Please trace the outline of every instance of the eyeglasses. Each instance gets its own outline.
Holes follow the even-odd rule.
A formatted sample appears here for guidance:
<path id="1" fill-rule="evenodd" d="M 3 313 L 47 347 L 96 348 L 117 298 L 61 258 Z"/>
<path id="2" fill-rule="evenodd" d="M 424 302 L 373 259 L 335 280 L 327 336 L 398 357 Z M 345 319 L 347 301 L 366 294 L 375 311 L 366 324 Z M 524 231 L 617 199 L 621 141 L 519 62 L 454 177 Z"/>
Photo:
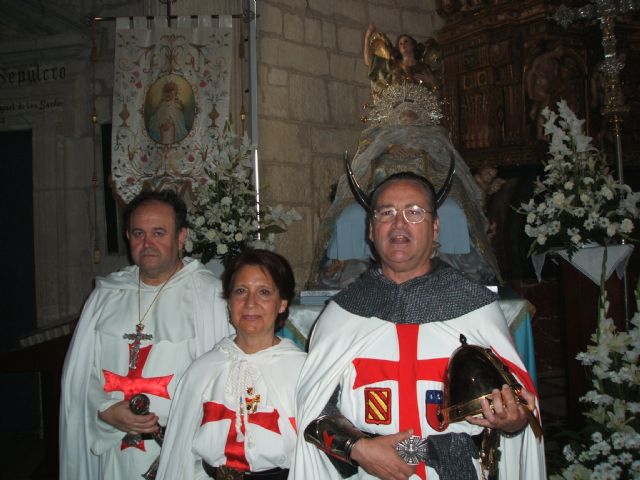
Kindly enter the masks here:
<path id="1" fill-rule="evenodd" d="M 427 213 L 432 214 L 433 212 L 426 210 L 421 207 L 414 205 L 405 208 L 401 210 L 399 210 L 394 207 L 385 207 L 380 209 L 374 210 L 373 214 L 376 221 L 380 223 L 390 223 L 395 221 L 397 214 L 401 211 L 406 222 L 413 224 L 417 224 L 424 221 Z"/>

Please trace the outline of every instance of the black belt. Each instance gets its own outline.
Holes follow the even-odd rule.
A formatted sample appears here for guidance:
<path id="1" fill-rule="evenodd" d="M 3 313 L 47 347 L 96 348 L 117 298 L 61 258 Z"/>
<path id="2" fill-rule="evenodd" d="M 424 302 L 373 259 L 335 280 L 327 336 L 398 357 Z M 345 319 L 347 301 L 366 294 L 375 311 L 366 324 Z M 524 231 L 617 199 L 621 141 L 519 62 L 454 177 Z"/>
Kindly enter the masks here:
<path id="1" fill-rule="evenodd" d="M 210 477 L 217 480 L 241 480 L 245 479 L 268 480 L 286 480 L 290 469 L 275 468 L 258 472 L 242 472 L 227 466 L 213 467 L 203 460 L 202 463 L 204 470 L 207 474 Z"/>
<path id="2" fill-rule="evenodd" d="M 417 436 L 413 436 L 401 441 L 396 444 L 396 450 L 399 456 L 409 465 L 417 465 L 420 463 L 424 463 L 428 466 L 434 466 L 430 462 L 428 440 Z M 470 437 L 478 452 L 482 451 L 482 446 L 484 431 L 481 433 Z M 476 458 L 478 456 L 471 454 Z"/>
<path id="3" fill-rule="evenodd" d="M 478 451 L 482 450 L 482 443 L 484 432 L 484 431 L 480 433 L 475 435 L 472 435 L 471 438 L 478 449 Z"/>

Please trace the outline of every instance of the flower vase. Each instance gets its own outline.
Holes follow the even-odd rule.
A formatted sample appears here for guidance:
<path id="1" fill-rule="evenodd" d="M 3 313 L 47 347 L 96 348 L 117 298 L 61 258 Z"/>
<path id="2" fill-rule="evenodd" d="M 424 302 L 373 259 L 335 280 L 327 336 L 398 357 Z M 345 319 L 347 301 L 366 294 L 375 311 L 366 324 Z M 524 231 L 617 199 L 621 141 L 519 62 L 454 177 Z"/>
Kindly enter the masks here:
<path id="1" fill-rule="evenodd" d="M 605 266 L 605 280 L 608 280 L 612 273 L 616 271 L 618 278 L 622 278 L 634 247 L 629 244 L 604 246 L 596 243 L 590 243 L 585 245 L 570 257 L 565 249 L 558 252 L 559 255 L 591 280 L 598 286 L 600 285 L 602 270 L 602 262 L 605 250 L 607 248 L 607 262 Z"/>
<path id="2" fill-rule="evenodd" d="M 540 254 L 532 254 L 531 257 L 535 273 L 539 282 L 541 281 L 541 273 L 548 254 L 555 254 L 565 260 L 589 278 L 595 285 L 600 286 L 600 281 L 603 255 L 605 247 L 597 243 L 589 243 L 584 245 L 570 257 L 567 250 L 563 249 L 553 249 L 548 252 Z M 629 244 L 623 244 L 621 245 L 610 245 L 606 246 L 608 259 L 606 264 L 605 279 L 609 279 L 614 270 L 621 279 L 634 247 Z"/>

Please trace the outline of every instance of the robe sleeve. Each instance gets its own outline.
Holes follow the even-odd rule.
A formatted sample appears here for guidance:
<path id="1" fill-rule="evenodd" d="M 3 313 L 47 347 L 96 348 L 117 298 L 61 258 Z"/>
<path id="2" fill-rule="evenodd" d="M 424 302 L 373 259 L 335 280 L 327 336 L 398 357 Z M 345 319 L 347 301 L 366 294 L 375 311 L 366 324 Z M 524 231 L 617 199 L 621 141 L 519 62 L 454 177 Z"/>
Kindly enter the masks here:
<path id="1" fill-rule="evenodd" d="M 120 400 L 109 397 L 104 391 L 102 375 L 100 366 L 96 362 L 102 357 L 101 352 L 101 342 L 97 335 L 94 333 L 96 337 L 90 375 L 87 388 L 86 401 L 88 432 L 89 446 L 92 453 L 99 456 L 120 443 L 125 435 L 122 431 L 103 421 L 98 416 L 98 412 L 105 411 Z"/>
<path id="2" fill-rule="evenodd" d="M 187 371 L 178 385 L 172 404 L 160 458 L 160 462 L 156 478 L 160 480 L 190 480 L 201 477 L 204 472 L 201 465 L 201 458 L 196 456 L 192 450 L 194 436 L 201 423 L 203 414 L 202 403 L 202 386 L 209 384 L 201 380 L 205 378 L 210 378 L 212 372 L 206 367 L 211 365 L 202 357 L 200 361 L 196 361 Z M 207 478 L 206 474 L 201 478 Z"/>
<path id="3" fill-rule="evenodd" d="M 358 321 L 358 317 L 350 314 L 331 300 L 318 320 L 311 337 L 309 352 L 298 382 L 296 412 L 298 423 L 298 439 L 289 479 L 301 479 L 316 478 L 342 480 L 341 476 L 325 454 L 304 439 L 304 431 L 311 421 L 318 417 L 338 385 L 343 381 L 343 374 L 353 358 L 370 342 L 374 341 L 385 329 L 375 328 L 376 322 Z M 385 328 L 394 328 L 391 323 Z"/>
<path id="4" fill-rule="evenodd" d="M 86 400 L 92 365 L 95 326 L 99 312 L 98 304 L 100 295 L 98 290 L 94 290 L 86 302 L 67 353 L 63 367 L 61 387 L 59 445 L 60 443 L 60 479 L 67 479 L 82 478 L 88 480 L 97 480 L 99 467 L 98 457 L 91 454 L 88 448 L 89 430 L 92 426 L 88 423 Z"/>

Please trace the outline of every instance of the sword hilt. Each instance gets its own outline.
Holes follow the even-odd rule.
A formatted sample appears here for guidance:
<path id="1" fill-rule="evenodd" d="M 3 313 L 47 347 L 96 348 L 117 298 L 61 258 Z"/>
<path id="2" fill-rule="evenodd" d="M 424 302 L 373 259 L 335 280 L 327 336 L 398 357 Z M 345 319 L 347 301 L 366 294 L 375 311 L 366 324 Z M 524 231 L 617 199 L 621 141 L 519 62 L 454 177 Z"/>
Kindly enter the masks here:
<path id="1" fill-rule="evenodd" d="M 159 457 L 160 459 L 159 455 L 154 461 L 149 468 L 145 473 L 141 475 L 145 480 L 153 480 L 156 478 L 159 465 Z"/>
<path id="2" fill-rule="evenodd" d="M 144 394 L 136 394 L 129 400 L 129 409 L 136 415 L 145 415 L 149 413 L 150 409 L 150 400 L 148 396 Z M 153 438 L 161 447 L 164 436 L 164 428 L 161 426 L 159 431 L 151 434 L 133 434 L 127 433 L 123 439 L 126 444 L 134 447 L 137 443 L 146 438 Z"/>
<path id="3" fill-rule="evenodd" d="M 137 394 L 132 397 L 129 402 L 129 407 L 132 412 L 137 415 L 145 415 L 149 413 L 150 401 L 149 397 L 144 394 Z"/>
<path id="4" fill-rule="evenodd" d="M 516 384 L 512 390 L 515 396 L 518 403 L 522 405 L 527 417 L 528 424 L 530 425 L 535 436 L 538 440 L 543 434 L 543 430 L 541 425 L 538 419 L 534 415 L 532 409 L 529 405 L 526 399 L 521 394 L 522 390 L 522 386 L 520 384 Z"/>

